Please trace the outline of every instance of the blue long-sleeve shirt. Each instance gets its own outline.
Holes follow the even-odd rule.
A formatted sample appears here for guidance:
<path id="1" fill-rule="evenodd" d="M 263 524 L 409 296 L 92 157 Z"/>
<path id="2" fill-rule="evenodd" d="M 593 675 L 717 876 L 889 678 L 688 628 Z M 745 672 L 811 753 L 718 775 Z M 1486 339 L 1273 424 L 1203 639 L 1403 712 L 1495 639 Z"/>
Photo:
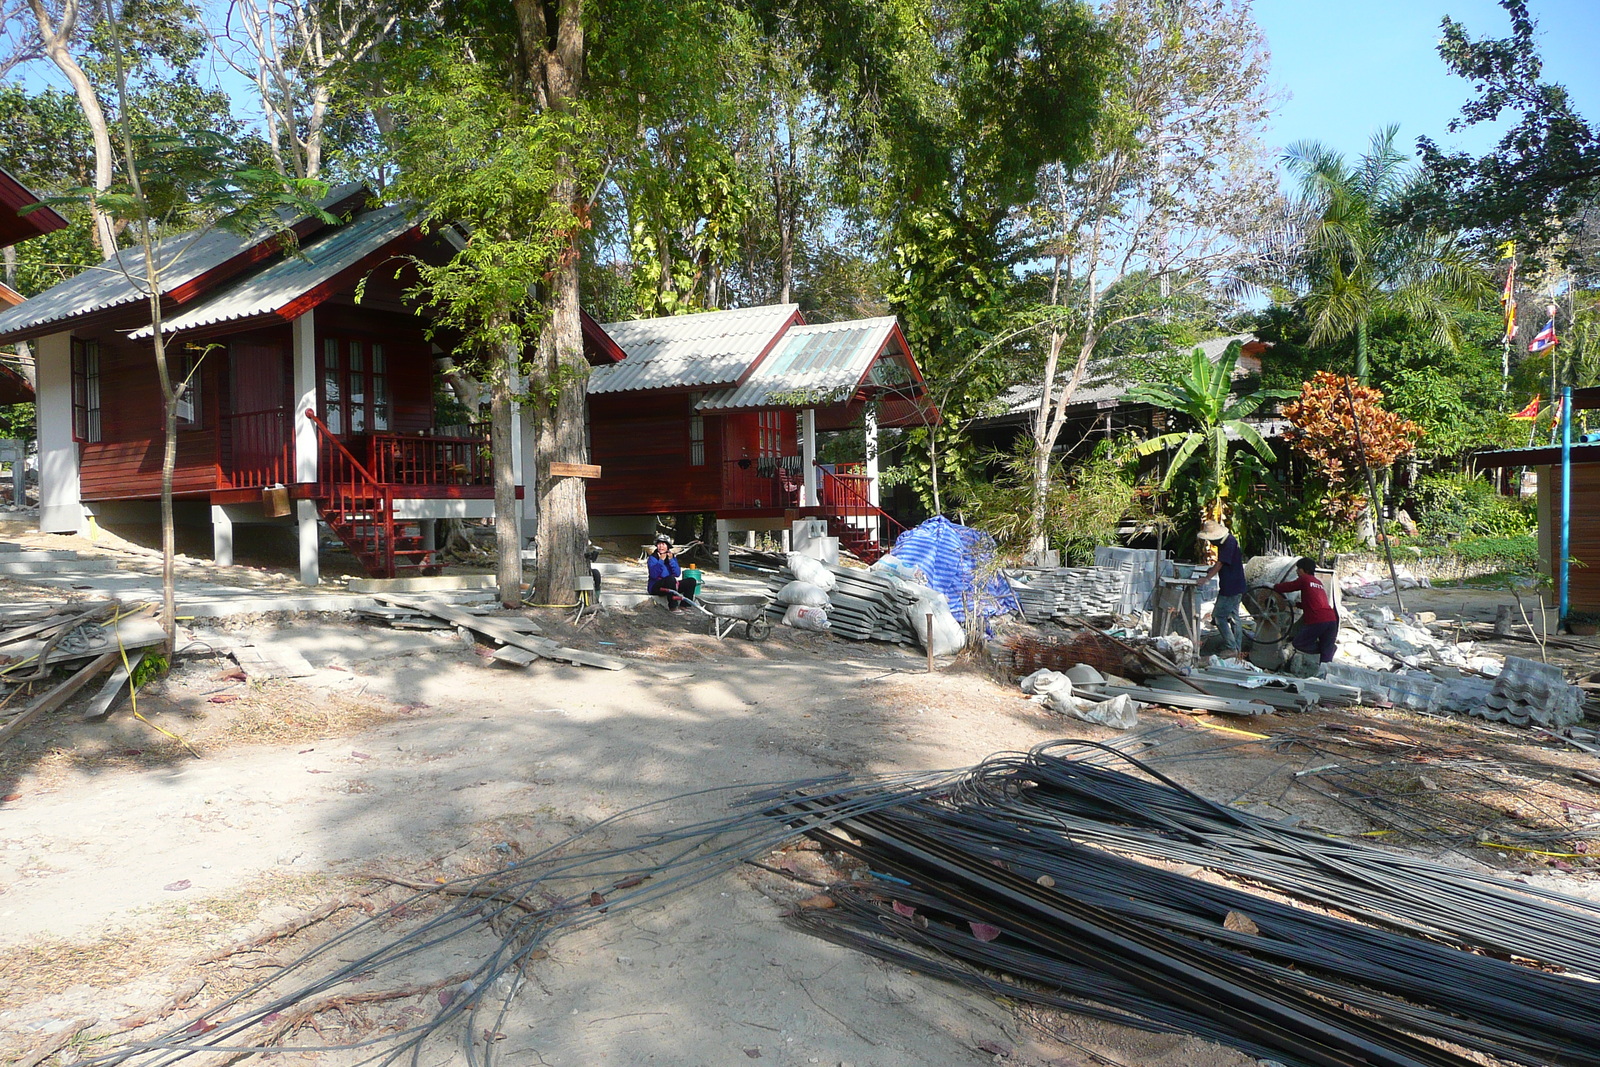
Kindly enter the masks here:
<path id="1" fill-rule="evenodd" d="M 669 556 L 663 559 L 653 552 L 647 557 L 648 576 L 651 585 L 658 580 L 670 577 L 675 578 L 681 577 L 681 568 L 675 557 Z"/>

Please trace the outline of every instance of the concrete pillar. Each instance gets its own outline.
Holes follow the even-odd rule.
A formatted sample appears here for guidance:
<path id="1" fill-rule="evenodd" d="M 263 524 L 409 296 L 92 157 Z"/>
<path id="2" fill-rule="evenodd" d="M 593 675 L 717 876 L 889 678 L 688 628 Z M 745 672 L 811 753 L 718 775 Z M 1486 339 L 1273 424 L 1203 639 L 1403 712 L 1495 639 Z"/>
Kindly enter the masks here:
<path id="1" fill-rule="evenodd" d="M 86 517 L 81 503 L 80 488 L 79 448 L 72 436 L 71 334 L 64 332 L 45 337 L 36 344 L 38 458 L 40 498 L 40 530 L 47 533 L 76 533 L 84 528 Z"/>
<path id="2" fill-rule="evenodd" d="M 519 545 L 527 546 L 536 535 L 538 502 L 537 493 L 537 454 L 535 421 L 528 409 L 520 403 L 513 403 L 512 459 L 516 483 L 523 488 L 518 517 Z M 519 377 L 514 384 L 514 392 L 520 394 L 525 386 Z"/>
<path id="3" fill-rule="evenodd" d="M 729 521 L 725 519 L 716 519 L 719 570 L 725 574 L 731 574 Z"/>
<path id="4" fill-rule="evenodd" d="M 875 406 L 869 402 L 864 408 L 864 428 L 865 452 L 864 461 L 865 473 L 868 478 L 868 500 L 875 506 L 879 506 L 880 500 L 878 480 L 879 474 L 879 444 L 877 410 Z"/>
<path id="5" fill-rule="evenodd" d="M 802 484 L 802 506 L 815 507 L 819 504 L 818 487 L 818 472 L 816 466 L 816 431 L 815 410 L 807 408 L 802 413 L 801 420 Z"/>
<path id="6" fill-rule="evenodd" d="M 418 520 L 419 529 L 423 548 L 434 549 L 441 547 L 438 543 L 437 536 L 437 519 L 427 518 Z"/>
<path id="7" fill-rule="evenodd" d="M 293 416 L 296 481 L 300 483 L 315 483 L 318 477 L 318 441 L 316 429 L 306 416 L 306 411 L 318 412 L 316 365 L 315 311 L 311 309 L 291 323 L 292 351 L 292 386 L 296 404 Z"/>
<path id="8" fill-rule="evenodd" d="M 301 499 L 296 501 L 300 575 L 301 583 L 313 586 L 320 584 L 320 568 L 318 552 L 318 515 L 314 501 Z"/>
<path id="9" fill-rule="evenodd" d="M 869 401 L 864 408 L 864 467 L 867 478 L 867 495 L 869 503 L 876 507 L 880 506 L 879 473 L 879 448 L 877 407 Z M 875 539 L 881 540 L 883 536 L 879 515 L 873 514 L 867 517 L 867 528 Z"/>
<path id="10" fill-rule="evenodd" d="M 210 510 L 213 535 L 213 561 L 221 566 L 232 566 L 234 561 L 233 522 L 225 507 L 221 505 L 211 505 Z"/>

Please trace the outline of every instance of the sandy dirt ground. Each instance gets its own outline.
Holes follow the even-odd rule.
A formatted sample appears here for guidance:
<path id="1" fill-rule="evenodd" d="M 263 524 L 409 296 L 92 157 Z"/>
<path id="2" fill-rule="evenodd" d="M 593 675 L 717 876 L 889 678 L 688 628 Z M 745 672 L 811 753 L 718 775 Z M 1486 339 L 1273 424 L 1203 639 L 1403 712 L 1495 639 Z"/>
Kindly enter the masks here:
<path id="1" fill-rule="evenodd" d="M 218 635 L 293 645 L 317 670 L 294 681 L 241 678 L 231 660 L 193 654 L 105 723 L 83 723 L 73 705 L 0 748 L 0 1063 L 15 1061 L 67 1029 L 81 1028 L 54 1063 L 95 1055 L 184 1020 L 205 1020 L 223 1000 L 290 958 L 333 940 L 373 914 L 401 933 L 434 914 L 385 878 L 427 885 L 497 869 L 636 807 L 719 786 L 953 768 L 1062 737 L 1112 738 L 1111 731 L 1055 717 L 967 659 L 927 675 L 919 653 L 779 629 L 766 644 L 708 636 L 704 619 L 648 606 L 573 630 L 558 612 L 535 613 L 549 635 L 628 659 L 620 673 L 539 661 L 527 670 L 498 667 L 452 631 L 402 632 L 332 616 L 241 619 L 194 631 L 197 652 Z M 1194 1038 L 1156 1035 L 1060 1013 L 1018 1013 L 976 994 L 811 938 L 784 924 L 784 912 L 814 887 L 738 864 L 687 889 L 556 938 L 528 967 L 510 1014 L 471 1039 L 494 1042 L 504 1064 L 848 1064 L 854 1067 L 991 1064 L 1237 1067 L 1255 1060 Z M 1592 896 L 1596 887 L 1581 836 L 1600 807 L 1600 791 L 1570 773 L 1599 767 L 1597 757 L 1501 727 L 1362 709 L 1213 720 L 1150 709 L 1137 727 L 1142 755 L 1206 796 L 1343 834 L 1393 831 L 1324 780 L 1295 773 L 1331 760 L 1414 775 L 1422 784 L 1391 786 L 1395 795 L 1447 792 L 1463 751 L 1499 786 L 1481 789 L 1452 826 L 1479 819 L 1479 830 L 1394 837 L 1397 846 Z M 298 1045 L 371 1039 L 407 1024 L 499 941 L 484 929 L 423 952 L 385 982 L 410 983 L 426 993 L 331 1009 L 298 1034 Z M 726 812 L 731 792 L 690 796 L 596 831 L 593 840 L 618 847 Z M 1573 841 L 1537 850 L 1506 848 L 1497 816 L 1509 825 L 1546 828 Z M 467 1063 L 460 1034 L 428 1046 L 423 1063 Z M 279 1055 L 279 1062 L 354 1063 L 354 1052 Z M 9 582 L 0 602 L 37 595 Z M 790 852 L 766 860 L 802 870 Z M 1478 595 L 1492 619 L 1496 593 Z"/>

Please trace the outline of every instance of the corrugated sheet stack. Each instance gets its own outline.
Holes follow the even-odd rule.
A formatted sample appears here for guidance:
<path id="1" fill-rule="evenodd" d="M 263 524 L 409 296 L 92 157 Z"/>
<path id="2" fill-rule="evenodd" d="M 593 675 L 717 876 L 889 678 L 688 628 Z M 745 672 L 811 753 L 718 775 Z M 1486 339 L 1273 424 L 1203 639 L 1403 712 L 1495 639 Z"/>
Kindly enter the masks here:
<path id="1" fill-rule="evenodd" d="M 835 588 L 829 592 L 828 618 L 832 634 L 855 640 L 875 640 L 905 644 L 920 644 L 906 616 L 906 610 L 916 603 L 916 597 L 887 578 L 865 570 L 833 566 L 828 568 L 835 578 Z M 768 582 L 768 591 L 774 594 L 797 576 L 785 566 Z M 775 602 L 768 609 L 768 615 L 775 623 L 782 619 L 786 606 Z"/>
<path id="2" fill-rule="evenodd" d="M 1089 614 L 1113 614 L 1123 611 L 1127 596 L 1130 573 L 1119 568 L 1101 567 L 1066 567 L 1046 569 L 1018 568 L 1002 571 L 1018 598 L 1028 619 L 1037 622 L 1048 619 Z"/>

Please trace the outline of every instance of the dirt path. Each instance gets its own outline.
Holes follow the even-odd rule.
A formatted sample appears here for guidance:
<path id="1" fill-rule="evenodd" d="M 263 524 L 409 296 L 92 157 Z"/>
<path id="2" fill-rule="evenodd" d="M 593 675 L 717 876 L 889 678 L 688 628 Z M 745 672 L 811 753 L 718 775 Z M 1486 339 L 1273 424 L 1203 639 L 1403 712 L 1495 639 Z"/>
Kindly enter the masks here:
<path id="1" fill-rule="evenodd" d="M 494 869 L 635 806 L 711 786 L 956 767 L 1063 736 L 1106 738 L 1110 732 L 1056 718 L 970 666 L 925 674 L 919 656 L 780 629 L 767 645 L 709 639 L 694 620 L 651 609 L 608 617 L 572 639 L 631 659 L 622 673 L 542 663 L 526 671 L 490 667 L 452 633 L 402 633 L 324 619 L 253 620 L 255 637 L 295 645 L 319 670 L 297 682 L 242 683 L 227 660 L 195 659 L 140 699 L 146 723 L 123 711 L 108 724 L 78 724 L 71 708 L 0 753 L 0 1048 L 28 1048 L 70 1020 L 98 1019 L 89 1036 L 155 1015 L 186 991 L 190 1013 L 261 975 L 262 969 L 401 898 L 365 877 L 376 870 L 428 883 Z M 1068 1043 L 1046 1039 L 993 1002 L 799 934 L 781 922 L 797 887 L 744 868 L 555 941 L 498 1029 L 505 1064 L 818 1064 L 886 1067 L 1004 1063 L 1241 1067 L 1251 1059 L 1194 1039 L 1152 1035 L 1078 1019 L 1056 1019 Z M 1143 725 L 1169 754 L 1241 746 L 1235 756 L 1172 760 L 1170 771 L 1215 798 L 1296 810 L 1323 825 L 1361 829 L 1348 810 L 1289 792 L 1307 757 L 1165 712 L 1148 712 Z M 354 905 L 284 942 L 201 967 L 197 961 L 334 899 Z M 653 813 L 613 839 L 717 815 L 727 798 L 711 795 Z M 489 942 L 467 938 L 418 961 L 409 975 L 421 982 L 452 974 Z M 324 1039 L 336 1044 L 404 1021 L 375 1007 L 328 1022 Z M 452 1062 L 460 1052 L 442 1047 L 428 1062 Z M 1281 718 L 1243 724 L 1269 735 Z"/>

